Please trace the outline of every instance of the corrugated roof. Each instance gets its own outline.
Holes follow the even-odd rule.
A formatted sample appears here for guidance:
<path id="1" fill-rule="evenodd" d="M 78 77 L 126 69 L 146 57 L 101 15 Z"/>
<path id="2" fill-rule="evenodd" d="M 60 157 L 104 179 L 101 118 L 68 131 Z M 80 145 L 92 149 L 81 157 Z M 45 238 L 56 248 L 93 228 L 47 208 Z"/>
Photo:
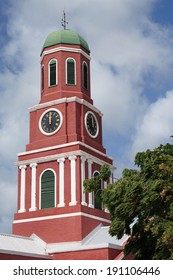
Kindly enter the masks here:
<path id="1" fill-rule="evenodd" d="M 41 256 L 44 257 L 45 255 L 46 259 L 48 257 L 46 254 L 45 246 L 43 246 L 43 242 L 39 242 L 39 238 L 35 238 L 34 235 L 30 237 L 27 237 L 10 234 L 2 234 L 4 233 L 0 234 L 0 253 L 13 254 L 29 256 L 33 256 L 37 257 Z"/>
<path id="2" fill-rule="evenodd" d="M 125 235 L 120 239 L 118 239 L 114 236 L 112 237 L 109 233 L 109 226 L 105 226 L 99 225 L 95 230 L 91 232 L 91 234 L 86 237 L 83 242 L 86 245 L 93 244 L 97 245 L 98 244 L 107 244 L 119 246 L 123 246 L 124 242 L 129 238 L 127 237 L 129 236 Z"/>
<path id="3" fill-rule="evenodd" d="M 121 251 L 124 247 L 124 244 L 127 240 L 129 236 L 125 235 L 119 240 L 115 237 L 110 236 L 109 231 L 109 226 L 104 226 L 100 224 L 88 235 L 81 241 L 75 242 L 61 242 L 57 243 L 47 244 L 37 236 L 33 234 L 31 237 L 27 237 L 15 235 L 5 234 L 0 234 L 0 253 L 14 254 L 19 255 L 39 257 L 46 258 L 52 258 L 47 254 L 51 254 L 57 252 L 63 252 L 76 251 L 93 249 L 104 248 L 112 248 L 117 249 Z"/>

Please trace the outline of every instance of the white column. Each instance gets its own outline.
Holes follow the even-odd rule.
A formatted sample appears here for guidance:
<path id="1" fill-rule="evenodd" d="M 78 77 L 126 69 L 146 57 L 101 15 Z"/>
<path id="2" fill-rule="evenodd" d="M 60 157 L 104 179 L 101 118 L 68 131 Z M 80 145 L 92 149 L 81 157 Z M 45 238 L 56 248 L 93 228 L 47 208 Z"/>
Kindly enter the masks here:
<path id="1" fill-rule="evenodd" d="M 115 167 L 111 167 L 110 170 L 111 170 L 110 183 L 110 184 L 114 183 L 114 179 L 113 181 Z"/>
<path id="2" fill-rule="evenodd" d="M 77 204 L 76 197 L 76 156 L 72 156 L 70 157 L 69 158 L 69 159 L 71 163 L 70 162 L 71 166 L 70 164 L 71 170 L 71 202 L 69 204 L 70 206 L 75 205 Z"/>
<path id="3" fill-rule="evenodd" d="M 112 167 L 110 168 L 111 174 L 111 176 L 109 178 L 109 183 L 112 184 L 113 182 L 113 173 L 115 169 L 116 168 Z M 108 213 L 109 213 L 109 211 L 106 207 L 104 211 Z M 104 189 L 105 188 L 108 186 L 104 185 Z M 105 182 L 104 181 L 104 183 L 105 183 Z"/>
<path id="4" fill-rule="evenodd" d="M 93 161 L 89 159 L 88 162 L 88 178 L 89 180 L 92 176 L 92 165 Z M 89 195 L 89 207 L 94 208 L 93 201 L 93 192 L 90 192 Z"/>
<path id="5" fill-rule="evenodd" d="M 28 166 L 24 165 L 20 165 L 22 166 L 19 166 L 19 168 L 21 171 L 20 186 L 20 209 L 18 211 L 19 213 L 24 212 L 26 211 L 25 206 L 25 191 L 26 185 L 25 187 L 26 183 L 26 167 Z"/>
<path id="6" fill-rule="evenodd" d="M 81 156 L 81 204 L 86 206 L 87 205 L 86 200 L 86 195 L 84 191 L 84 188 L 83 183 L 85 179 L 85 164 L 86 158 L 83 156 Z"/>
<path id="7" fill-rule="evenodd" d="M 64 207 L 65 206 L 64 199 L 64 166 L 65 158 L 61 158 L 56 161 L 59 163 L 59 204 L 56 206 L 60 207 Z"/>
<path id="8" fill-rule="evenodd" d="M 104 181 L 103 183 L 104 187 L 103 185 L 104 189 L 107 187 L 107 181 Z"/>
<path id="9" fill-rule="evenodd" d="M 36 171 L 37 163 L 33 163 L 31 164 L 30 165 L 31 169 L 32 167 L 31 174 L 31 209 L 30 207 L 29 211 L 35 211 L 37 209 L 36 206 Z"/>

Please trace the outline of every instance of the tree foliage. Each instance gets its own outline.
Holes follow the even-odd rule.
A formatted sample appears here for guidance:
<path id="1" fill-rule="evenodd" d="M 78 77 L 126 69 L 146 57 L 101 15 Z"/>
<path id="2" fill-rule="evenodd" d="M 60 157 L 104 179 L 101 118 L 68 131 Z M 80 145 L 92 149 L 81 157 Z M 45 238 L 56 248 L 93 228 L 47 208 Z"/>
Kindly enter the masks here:
<path id="1" fill-rule="evenodd" d="M 128 169 L 124 169 L 122 176 L 117 182 L 108 185 L 107 188 L 102 190 L 101 197 L 105 207 L 110 211 L 111 224 L 110 229 L 110 234 L 120 239 L 124 234 L 128 234 L 129 238 L 125 248 L 125 254 L 132 253 L 136 259 L 155 259 L 160 260 L 173 259 L 173 145 L 169 144 L 161 145 L 153 150 L 148 150 L 144 152 L 137 153 L 135 159 L 135 163 L 138 168 L 137 170 Z M 86 191 L 96 190 L 97 186 L 97 180 L 104 179 L 106 181 L 110 174 L 108 166 L 103 165 L 101 169 L 99 178 L 93 178 L 89 180 L 85 180 L 84 184 Z"/>

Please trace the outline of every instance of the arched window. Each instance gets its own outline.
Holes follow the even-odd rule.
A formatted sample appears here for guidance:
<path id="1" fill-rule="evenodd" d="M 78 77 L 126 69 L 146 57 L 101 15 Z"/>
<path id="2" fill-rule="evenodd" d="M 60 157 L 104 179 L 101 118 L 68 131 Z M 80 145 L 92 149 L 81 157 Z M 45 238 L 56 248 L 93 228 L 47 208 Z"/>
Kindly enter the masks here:
<path id="1" fill-rule="evenodd" d="M 102 203 L 100 198 L 101 188 L 102 188 L 101 185 L 101 179 L 99 182 L 97 191 L 94 192 L 94 208 L 102 210 Z M 94 177 L 99 175 L 99 172 L 97 171 L 94 172 Z"/>
<path id="2" fill-rule="evenodd" d="M 86 62 L 83 62 L 83 86 L 87 91 L 88 89 L 88 66 Z"/>
<path id="3" fill-rule="evenodd" d="M 75 85 L 76 83 L 76 71 L 75 67 L 76 69 L 75 60 L 72 58 L 68 58 L 66 61 L 66 84 L 69 85 Z"/>
<path id="4" fill-rule="evenodd" d="M 57 61 L 56 59 L 52 59 L 49 63 L 49 86 L 53 86 L 57 85 Z"/>
<path id="5" fill-rule="evenodd" d="M 41 87 L 43 91 L 44 89 L 44 65 L 42 65 L 41 72 Z"/>
<path id="6" fill-rule="evenodd" d="M 41 209 L 47 208 L 51 208 L 55 207 L 55 176 L 53 171 L 51 170 L 47 170 L 42 174 L 41 179 Z"/>

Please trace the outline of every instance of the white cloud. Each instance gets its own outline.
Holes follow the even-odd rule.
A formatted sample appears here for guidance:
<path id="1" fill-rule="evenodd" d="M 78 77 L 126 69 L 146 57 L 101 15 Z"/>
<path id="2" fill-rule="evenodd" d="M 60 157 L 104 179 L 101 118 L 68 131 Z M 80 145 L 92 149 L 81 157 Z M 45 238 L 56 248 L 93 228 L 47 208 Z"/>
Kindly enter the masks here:
<path id="1" fill-rule="evenodd" d="M 140 117 L 146 105 L 145 97 L 140 99 L 140 95 L 141 89 L 140 85 L 133 86 L 133 84 L 126 72 L 116 75 L 112 73 L 111 69 L 107 66 L 96 61 L 94 61 L 93 64 L 94 72 L 92 80 L 96 81 L 93 86 L 94 98 L 96 105 L 102 110 L 104 114 L 103 118 L 105 129 L 113 134 L 127 135 L 134 124 L 134 119 L 138 116 L 136 122 L 140 121 Z"/>
<path id="2" fill-rule="evenodd" d="M 159 98 L 156 102 L 151 104 L 148 108 L 139 127 L 137 128 L 137 132 L 135 136 L 134 137 L 134 141 L 132 149 L 133 153 L 135 153 L 139 151 L 142 151 L 148 148 L 153 148 L 157 146 L 162 142 L 170 142 L 170 136 L 173 135 L 173 116 L 172 112 L 173 102 L 173 89 L 172 91 L 168 91 L 164 97 Z"/>

